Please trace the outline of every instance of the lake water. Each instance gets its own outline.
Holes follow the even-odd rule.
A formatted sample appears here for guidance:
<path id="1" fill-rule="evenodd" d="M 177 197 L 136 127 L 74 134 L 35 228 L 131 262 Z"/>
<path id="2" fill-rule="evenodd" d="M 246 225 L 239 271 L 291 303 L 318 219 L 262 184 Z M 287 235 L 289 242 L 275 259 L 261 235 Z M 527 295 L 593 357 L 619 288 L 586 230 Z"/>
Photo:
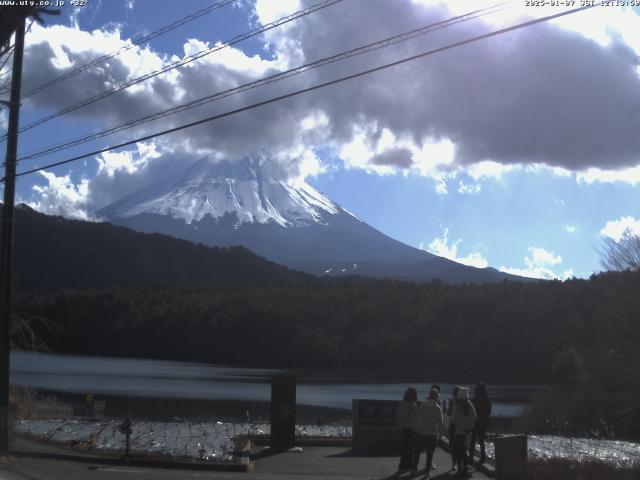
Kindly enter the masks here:
<path id="1" fill-rule="evenodd" d="M 270 377 L 275 374 L 288 373 L 298 376 L 297 403 L 303 405 L 350 409 L 352 398 L 383 399 L 399 399 L 409 383 L 417 388 L 421 399 L 427 394 L 432 382 L 405 377 L 401 380 L 386 378 L 373 380 L 365 374 L 324 374 L 313 372 L 251 368 L 243 368 L 171 361 L 120 358 L 88 357 L 26 352 L 12 352 L 11 357 L 11 384 L 31 387 L 53 392 L 81 394 L 86 393 L 131 397 L 208 400 L 258 402 L 270 402 Z M 488 385 L 493 404 L 493 415 L 517 416 L 523 413 L 531 393 L 537 387 L 522 385 Z M 455 384 L 440 384 L 448 398 Z"/>

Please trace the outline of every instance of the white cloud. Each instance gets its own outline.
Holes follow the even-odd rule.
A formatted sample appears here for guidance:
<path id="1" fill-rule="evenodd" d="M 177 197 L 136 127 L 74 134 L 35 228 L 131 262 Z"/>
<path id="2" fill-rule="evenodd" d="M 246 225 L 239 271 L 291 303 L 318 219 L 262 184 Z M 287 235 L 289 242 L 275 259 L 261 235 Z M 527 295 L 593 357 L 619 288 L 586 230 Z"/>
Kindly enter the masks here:
<path id="1" fill-rule="evenodd" d="M 562 257 L 540 247 L 529 247 L 528 252 L 530 254 L 524 257 L 525 268 L 511 267 L 502 266 L 498 269 L 503 272 L 526 277 L 545 279 L 566 279 L 574 275 L 573 269 L 566 269 L 560 273 L 556 272 L 551 268 L 562 263 Z"/>
<path id="2" fill-rule="evenodd" d="M 607 46 L 619 36 L 640 55 L 640 32 L 638 28 L 638 16 L 631 7 L 617 7 L 598 7 L 575 14 L 556 19 L 551 22 L 564 29 L 579 33 L 585 37 L 594 40 L 603 46 Z M 520 1 L 510 3 L 507 9 L 501 10 L 484 18 L 486 22 L 496 26 L 503 26 L 512 25 L 523 20 L 523 17 L 533 17 L 538 18 L 558 13 L 558 7 L 549 5 L 532 8 Z M 448 8 L 458 15 L 480 8 L 490 6 L 489 2 L 480 3 L 476 0 L 417 0 L 412 0 L 415 2 L 430 5 L 446 4 Z"/>
<path id="3" fill-rule="evenodd" d="M 543 163 L 531 163 L 533 164 L 522 165 L 520 166 L 525 172 L 530 173 L 550 173 L 555 176 L 564 177 L 571 177 L 574 173 L 571 171 L 562 167 L 554 166 L 547 165 Z"/>
<path id="4" fill-rule="evenodd" d="M 573 176 L 573 172 L 564 168 L 560 167 L 548 167 L 552 173 L 556 176 L 565 177 L 569 177 Z"/>
<path id="5" fill-rule="evenodd" d="M 99 52 L 108 53 L 117 50 L 126 44 L 125 40 L 120 38 L 120 33 L 117 29 L 111 32 L 104 30 L 84 31 L 78 28 L 71 28 L 61 25 L 53 25 L 45 27 L 34 22 L 29 35 L 29 46 L 44 43 L 50 46 L 53 51 L 54 55 L 50 60 L 56 68 L 61 69 L 75 64 L 73 57 L 77 54 L 87 52 Z"/>
<path id="6" fill-rule="evenodd" d="M 421 147 L 405 143 L 405 147 L 412 149 L 413 157 L 413 167 L 418 174 L 438 178 L 453 165 L 455 157 L 455 145 L 451 140 L 445 139 L 435 140 L 427 138 Z"/>
<path id="7" fill-rule="evenodd" d="M 447 184 L 444 178 L 438 178 L 437 180 L 436 178 L 435 192 L 441 195 L 445 195 L 448 194 L 448 189 Z"/>
<path id="8" fill-rule="evenodd" d="M 576 173 L 576 179 L 579 183 L 592 184 L 597 182 L 602 183 L 614 183 L 618 182 L 623 183 L 628 183 L 634 186 L 640 184 L 640 165 L 638 165 L 633 167 L 619 170 L 607 170 L 593 167 L 581 172 Z"/>
<path id="9" fill-rule="evenodd" d="M 398 168 L 411 168 L 413 153 L 404 147 L 404 142 L 400 142 L 389 129 L 381 129 L 376 137 L 373 132 L 377 129 L 376 125 L 364 126 L 355 126 L 353 137 L 349 142 L 343 144 L 339 149 L 338 155 L 347 168 L 360 168 L 381 175 L 386 175 L 398 173 Z M 394 157 L 393 153 L 400 150 L 404 151 L 410 158 L 403 156 Z"/>
<path id="10" fill-rule="evenodd" d="M 635 235 L 640 235 L 640 220 L 630 216 L 626 216 L 616 220 L 607 221 L 606 225 L 600 231 L 600 235 L 611 238 L 618 243 L 624 235 L 625 231 L 627 231 Z"/>
<path id="11" fill-rule="evenodd" d="M 299 168 L 300 172 L 299 176 L 301 180 L 303 180 L 308 177 L 316 176 L 327 171 L 326 165 L 325 167 L 319 158 L 316 153 L 312 150 L 304 149 L 300 155 L 301 159 L 299 163 Z"/>
<path id="12" fill-rule="evenodd" d="M 500 179 L 504 174 L 519 168 L 517 165 L 506 165 L 496 162 L 487 160 L 472 164 L 467 169 L 467 173 L 475 180 L 479 180 L 487 178 Z"/>
<path id="13" fill-rule="evenodd" d="M 270 23 L 286 15 L 289 15 L 301 9 L 301 5 L 299 0 L 280 0 L 276 1 L 270 0 L 256 0 L 255 7 L 255 12 L 260 22 L 264 24 Z"/>
<path id="14" fill-rule="evenodd" d="M 458 192 L 461 194 L 466 194 L 470 195 L 479 193 L 481 190 L 481 186 L 479 183 L 471 184 L 467 184 L 461 180 L 459 182 L 458 188 Z"/>
<path id="15" fill-rule="evenodd" d="M 311 131 L 317 129 L 324 129 L 328 128 L 330 124 L 330 120 L 324 112 L 320 111 L 316 111 L 311 113 L 301 120 L 300 125 L 301 128 L 306 131 Z"/>
<path id="16" fill-rule="evenodd" d="M 242 50 L 231 47 L 226 47 L 212 54 L 203 57 L 197 61 L 200 64 L 208 64 L 214 66 L 222 66 L 238 72 L 243 72 L 255 77 L 263 77 L 269 70 L 277 68 L 279 69 L 284 66 L 273 60 L 264 60 L 258 55 L 248 56 Z M 211 48 L 210 44 L 196 39 L 189 39 L 183 46 L 185 56 L 190 56 Z M 196 63 L 190 63 L 185 66 L 195 67 Z"/>
<path id="17" fill-rule="evenodd" d="M 634 178 L 640 183 L 640 166 L 636 167 L 640 137 L 630 134 L 636 124 L 623 120 L 640 94 L 636 58 L 619 38 L 634 46 L 638 35 L 631 26 L 638 16 L 607 16 L 608 48 L 549 23 L 382 71 L 364 79 L 352 81 L 179 132 L 158 141 L 164 148 L 185 154 L 239 159 L 262 146 L 271 152 L 290 177 L 320 173 L 323 168 L 314 152 L 326 147 L 338 153 L 346 168 L 359 168 L 378 174 L 419 174 L 433 179 L 437 193 L 448 193 L 448 184 L 462 193 L 473 193 L 481 189 L 480 179 L 499 179 L 507 172 L 532 164 L 549 165 L 556 176 L 582 170 L 581 182 L 601 181 L 617 168 L 616 181 Z M 369 0 L 348 5 L 338 4 L 267 32 L 259 38 L 271 47 L 267 56 L 249 56 L 240 48 L 228 48 L 69 114 L 66 118 L 118 124 L 248 82 L 289 65 L 297 65 L 452 16 L 453 3 L 429 2 L 429 8 L 408 0 Z M 86 31 L 58 25 L 44 27 L 34 24 L 25 56 L 24 89 L 29 89 L 127 44 L 119 29 Z M 492 26 L 477 20 L 352 59 L 320 68 L 264 88 L 252 89 L 225 99 L 218 111 L 229 110 L 404 57 L 483 32 Z M 140 46 L 83 73 L 83 82 L 63 82 L 25 101 L 25 107 L 54 111 L 92 96 L 108 87 L 169 64 L 179 58 Z M 105 198 L 122 193 L 125 175 L 142 181 L 150 158 L 125 152 L 100 156 L 98 173 Z M 254 19 L 264 24 L 300 9 L 306 3 L 298 0 L 257 0 L 253 6 Z M 162 119 L 163 126 L 168 128 L 203 118 L 203 109 L 198 108 Z M 210 47 L 203 39 L 192 38 L 183 43 L 185 56 Z M 128 136 L 160 130 L 156 122 L 127 131 Z M 466 171 L 476 184 L 458 183 L 455 176 Z M 619 119 L 621 128 L 603 128 Z M 478 8 L 471 1 L 463 9 Z"/>
<path id="18" fill-rule="evenodd" d="M 525 263 L 529 268 L 533 268 L 539 266 L 551 266 L 556 265 L 562 262 L 562 258 L 558 256 L 551 252 L 539 247 L 529 247 L 529 251 L 532 257 L 525 257 Z"/>
<path id="19" fill-rule="evenodd" d="M 344 163 L 345 167 L 350 168 L 359 168 L 382 175 L 395 173 L 395 171 L 390 165 L 381 165 L 369 164 L 368 160 L 376 155 L 383 152 L 378 152 L 378 147 L 367 144 L 368 137 L 363 127 L 357 127 L 353 130 L 356 130 L 351 141 L 344 143 L 339 149 L 338 155 Z"/>
<path id="20" fill-rule="evenodd" d="M 98 163 L 98 174 L 105 174 L 112 178 L 116 172 L 123 171 L 132 174 L 145 167 L 150 160 L 160 157 L 156 144 L 152 142 L 148 143 L 140 143 L 136 144 L 137 151 L 128 150 L 117 152 L 112 151 L 101 153 L 96 159 Z"/>
<path id="21" fill-rule="evenodd" d="M 69 175 L 63 176 L 56 176 L 54 173 L 46 171 L 40 171 L 39 174 L 47 180 L 47 185 L 34 185 L 32 189 L 34 193 L 34 199 L 26 203 L 34 209 L 46 214 L 56 215 L 85 220 L 89 220 L 93 217 L 87 212 L 87 206 L 89 191 L 89 181 L 83 178 L 78 184 L 74 184 Z"/>
<path id="22" fill-rule="evenodd" d="M 435 183 L 434 189 L 436 193 L 444 195 L 448 193 L 448 189 L 446 180 L 455 178 L 456 172 L 448 170 L 454 161 L 455 147 L 450 140 L 426 141 L 420 146 L 415 145 L 410 139 L 399 139 L 387 128 L 378 129 L 377 124 L 365 126 L 355 126 L 352 140 L 341 145 L 338 154 L 346 168 L 358 168 L 380 175 L 391 175 L 399 173 L 420 175 L 433 179 Z M 470 189 L 476 188 L 469 185 Z"/>
<path id="23" fill-rule="evenodd" d="M 473 267 L 484 268 L 488 266 L 488 263 L 485 257 L 479 252 L 473 252 L 465 256 L 458 256 L 458 244 L 462 242 L 462 240 L 458 239 L 449 243 L 449 229 L 445 227 L 442 237 L 434 239 L 428 246 L 426 250 L 436 255 Z M 419 248 L 424 249 L 422 243 Z"/>

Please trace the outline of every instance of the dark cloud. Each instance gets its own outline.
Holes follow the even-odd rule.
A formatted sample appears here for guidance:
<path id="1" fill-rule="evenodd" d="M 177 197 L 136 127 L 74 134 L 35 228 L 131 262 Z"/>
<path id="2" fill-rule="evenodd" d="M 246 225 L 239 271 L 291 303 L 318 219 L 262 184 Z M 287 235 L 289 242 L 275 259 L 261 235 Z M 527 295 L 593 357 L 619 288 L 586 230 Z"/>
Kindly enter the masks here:
<path id="1" fill-rule="evenodd" d="M 87 199 L 87 211 L 94 212 L 132 192 L 154 185 L 158 185 L 182 176 L 190 164 L 198 159 L 190 155 L 179 154 L 172 152 L 163 152 L 159 157 L 148 161 L 145 166 L 132 173 L 122 169 L 116 170 L 108 174 L 104 172 L 95 176 L 91 182 L 91 192 Z M 136 152 L 132 152 L 133 158 L 139 160 L 140 155 Z"/>
<path id="2" fill-rule="evenodd" d="M 130 69 L 117 57 L 107 63 L 96 66 L 72 78 L 57 84 L 25 100 L 25 107 L 38 108 L 47 113 L 52 113 L 76 104 L 123 83 L 130 79 Z M 134 118 L 156 111 L 171 104 L 175 89 L 162 88 L 165 81 L 154 79 L 153 84 L 153 91 L 143 90 L 132 92 L 124 91 L 76 110 L 68 115 L 77 118 L 87 118 L 99 120 L 105 123 L 117 122 Z M 46 43 L 39 43 L 26 48 L 23 76 L 23 91 L 27 92 L 48 80 L 64 74 L 80 65 L 90 62 L 107 52 L 71 52 L 66 48 L 66 54 L 73 63 L 69 68 L 57 69 L 51 60 L 56 57 L 51 47 Z"/>
<path id="3" fill-rule="evenodd" d="M 553 24 L 542 24 L 444 52 L 335 88 L 317 100 L 332 120 L 333 138 L 349 138 L 354 124 L 375 125 L 378 130 L 388 127 L 397 137 L 410 136 L 418 144 L 428 139 L 450 138 L 456 145 L 457 162 L 467 164 L 489 159 L 504 163 L 542 163 L 578 170 L 588 167 L 618 168 L 637 164 L 640 160 L 640 136 L 632 134 L 640 127 L 640 116 L 629 116 L 640 103 L 640 84 L 637 55 L 615 37 L 610 46 L 603 47 L 577 33 L 564 30 Z M 346 45 L 355 45 L 420 26 L 451 15 L 441 9 L 424 7 L 408 1 L 386 2 L 376 0 L 340 6 L 297 26 L 289 34 L 297 38 L 307 58 L 313 58 Z M 363 67 L 438 47 L 490 31 L 489 26 L 474 20 L 375 54 L 376 63 L 364 58 L 359 62 Z"/>
<path id="4" fill-rule="evenodd" d="M 412 159 L 413 154 L 409 149 L 403 148 L 390 148 L 372 157 L 370 161 L 373 165 L 394 166 L 404 169 L 410 168 L 413 162 Z"/>
<path id="5" fill-rule="evenodd" d="M 366 132 L 368 145 L 373 145 L 386 128 L 402 141 L 412 140 L 415 144 L 450 139 L 456 146 L 456 164 L 465 165 L 488 159 L 503 163 L 541 163 L 576 170 L 594 166 L 609 170 L 638 164 L 640 157 L 640 115 L 631 115 L 640 103 L 640 85 L 637 55 L 615 37 L 607 47 L 551 24 L 542 24 L 438 54 L 365 77 L 243 113 L 169 136 L 161 141 L 173 152 L 172 161 L 152 161 L 149 168 L 133 175 L 122 173 L 122 178 L 96 179 L 107 190 L 154 179 L 173 165 L 212 151 L 225 158 L 239 158 L 261 147 L 275 153 L 292 150 L 291 155 L 276 155 L 283 175 L 297 174 L 301 144 L 309 148 L 332 145 L 337 147 L 352 140 L 356 132 Z M 453 16 L 444 6 L 426 7 L 408 0 L 347 1 L 294 22 L 285 30 L 272 30 L 267 39 L 278 55 L 310 61 Z M 159 77 L 151 81 L 152 88 L 120 93 L 71 114 L 77 118 L 91 118 L 112 125 L 253 80 L 256 74 L 201 60 L 180 69 L 176 82 Z M 489 31 L 488 24 L 475 20 L 263 88 L 254 90 L 127 132 L 128 137 L 173 126 L 252 103 Z M 29 100 L 28 105 L 51 111 L 76 102 L 132 77 L 134 73 L 118 58 L 82 74 L 82 81 L 66 81 Z M 52 66 L 53 51 L 45 42 L 28 46 L 25 64 L 25 90 L 65 71 Z M 370 159 L 373 165 L 389 165 L 404 169 L 411 167 L 411 154 L 407 148 L 393 148 Z M 66 52 L 76 66 L 106 52 L 78 53 Z M 303 119 L 321 112 L 329 122 L 303 129 Z"/>

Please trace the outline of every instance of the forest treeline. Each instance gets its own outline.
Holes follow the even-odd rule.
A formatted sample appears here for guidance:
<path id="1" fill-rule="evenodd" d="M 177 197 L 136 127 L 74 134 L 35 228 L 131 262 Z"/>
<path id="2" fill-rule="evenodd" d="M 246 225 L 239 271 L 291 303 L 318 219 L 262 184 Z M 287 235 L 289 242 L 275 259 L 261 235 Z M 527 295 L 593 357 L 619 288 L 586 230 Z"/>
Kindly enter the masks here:
<path id="1" fill-rule="evenodd" d="M 296 272 L 263 258 L 243 247 L 210 247 L 158 234 L 145 234 L 106 223 L 71 220 L 60 217 L 41 214 L 24 205 L 16 207 L 14 250 L 14 265 L 13 284 L 16 291 L 56 291 L 63 288 L 94 289 L 107 288 L 115 285 L 128 286 L 146 285 L 153 282 L 186 284 L 200 282 L 223 281 L 258 284 L 301 280 L 315 278 L 300 272 Z"/>
<path id="2" fill-rule="evenodd" d="M 640 387 L 640 272 L 601 273 L 586 280 L 551 281 L 535 283 L 506 282 L 493 284 L 447 285 L 437 281 L 421 284 L 405 282 L 346 278 L 282 283 L 278 285 L 214 284 L 191 286 L 162 285 L 94 291 L 66 290 L 51 294 L 21 294 L 16 301 L 16 314 L 30 318 L 34 330 L 55 352 L 175 359 L 239 365 L 405 372 L 441 381 L 547 383 L 563 395 L 537 399 L 539 406 L 568 399 L 593 402 L 603 397 L 609 405 L 602 415 L 586 407 L 583 415 L 611 425 L 620 421 L 610 415 L 626 416 L 627 423 L 637 415 Z M 565 420 L 538 417 L 539 425 L 548 420 L 556 425 Z M 56 327 L 52 328 L 34 319 L 45 319 Z"/>

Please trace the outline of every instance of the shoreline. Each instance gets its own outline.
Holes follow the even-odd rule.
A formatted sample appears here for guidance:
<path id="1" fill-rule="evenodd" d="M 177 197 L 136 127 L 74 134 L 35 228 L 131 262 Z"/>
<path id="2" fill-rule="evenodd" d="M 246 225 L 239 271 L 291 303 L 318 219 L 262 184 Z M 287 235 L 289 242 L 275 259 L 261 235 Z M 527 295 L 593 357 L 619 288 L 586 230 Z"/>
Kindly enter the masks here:
<path id="1" fill-rule="evenodd" d="M 213 363 L 191 359 L 172 357 L 133 356 L 121 355 L 93 355 L 81 352 L 43 351 L 17 350 L 13 349 L 11 355 L 38 355 L 80 360 L 87 359 L 111 361 L 154 362 L 171 364 L 175 363 L 194 366 L 228 369 L 243 369 L 261 371 L 271 374 L 289 373 L 309 383 L 319 382 L 324 384 L 328 380 L 340 383 L 405 383 L 409 385 L 416 383 L 424 383 L 425 378 L 429 379 L 431 384 L 474 385 L 480 379 L 488 385 L 510 387 L 522 387 L 535 389 L 545 385 L 548 379 L 538 378 L 524 383 L 514 375 L 501 375 L 494 378 L 489 375 L 471 375 L 467 372 L 455 372 L 439 367 L 434 367 L 427 369 L 421 366 L 416 366 L 408 369 L 399 366 L 384 368 L 369 366 L 337 367 L 328 369 L 321 366 L 308 366 L 304 368 L 289 367 L 276 364 L 261 364 L 256 366 L 252 363 Z M 451 377 L 460 381 L 453 382 L 447 381 Z"/>
<path id="2" fill-rule="evenodd" d="M 255 422 L 262 423 L 270 421 L 270 401 L 259 401 L 207 399 L 186 399 L 159 397 L 148 397 L 113 395 L 94 395 L 94 401 L 105 401 L 105 409 L 103 413 L 105 418 L 129 418 L 136 421 L 172 421 L 207 422 L 216 421 L 241 424 Z M 84 395 L 80 394 L 36 390 L 38 399 L 35 407 L 37 415 L 44 418 L 48 417 L 67 416 L 90 418 L 90 412 Z M 302 424 L 311 425 L 324 424 L 351 426 L 352 414 L 350 409 L 296 404 L 296 421 Z M 85 415 L 76 415 L 70 414 L 74 410 L 79 414 L 83 408 Z M 52 396 L 56 398 L 55 405 Z"/>
<path id="3" fill-rule="evenodd" d="M 105 410 L 100 412 L 105 419 L 129 418 L 134 421 L 172 422 L 177 421 L 200 422 L 213 422 L 217 421 L 234 424 L 261 423 L 269 423 L 271 414 L 270 400 L 260 401 L 236 399 L 198 399 L 94 394 L 92 400 L 104 402 Z M 84 394 L 32 389 L 35 394 L 30 410 L 34 411 L 36 418 L 74 418 L 80 420 L 87 420 L 97 418 L 87 402 Z M 306 425 L 319 425 L 352 426 L 352 409 L 302 404 L 298 403 L 296 407 L 296 423 Z M 526 431 L 526 416 L 491 416 L 491 432 L 496 433 L 520 433 Z"/>

